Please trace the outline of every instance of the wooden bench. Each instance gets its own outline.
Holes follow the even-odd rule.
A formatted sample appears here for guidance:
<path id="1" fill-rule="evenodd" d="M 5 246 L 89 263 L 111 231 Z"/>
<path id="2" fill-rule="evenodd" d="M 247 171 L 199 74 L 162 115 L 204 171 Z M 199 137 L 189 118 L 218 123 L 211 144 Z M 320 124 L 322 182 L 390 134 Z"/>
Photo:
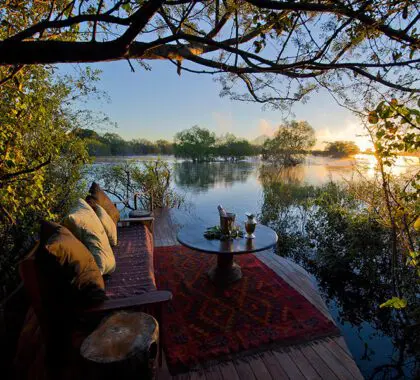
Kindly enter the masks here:
<path id="1" fill-rule="evenodd" d="M 116 310 L 133 310 L 146 312 L 154 316 L 160 325 L 164 324 L 162 311 L 166 303 L 172 299 L 172 294 L 168 291 L 160 291 L 156 289 L 153 266 L 153 217 L 121 220 L 118 229 L 118 244 L 114 249 L 116 260 L 116 271 L 112 274 L 104 277 L 106 294 L 108 299 L 92 305 L 79 305 L 71 304 L 62 299 L 52 299 L 48 284 L 42 276 L 35 259 L 39 244 L 37 244 L 20 264 L 20 274 L 39 324 L 46 349 L 46 358 L 51 363 L 57 363 L 70 356 L 75 357 L 79 356 L 80 345 L 84 338 L 94 330 L 104 316 Z M 162 363 L 162 345 L 160 345 L 159 365 Z M 164 330 L 160 328 L 160 335 Z M 160 336 L 160 342 L 164 341 Z"/>

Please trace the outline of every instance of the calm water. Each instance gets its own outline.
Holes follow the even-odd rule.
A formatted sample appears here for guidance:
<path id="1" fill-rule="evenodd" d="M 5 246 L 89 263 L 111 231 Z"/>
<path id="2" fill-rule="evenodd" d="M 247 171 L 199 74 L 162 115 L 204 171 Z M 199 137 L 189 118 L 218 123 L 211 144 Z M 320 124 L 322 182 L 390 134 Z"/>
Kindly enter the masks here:
<path id="1" fill-rule="evenodd" d="M 414 363 L 401 329 L 397 322 L 389 320 L 389 314 L 381 315 L 376 303 L 382 301 L 375 299 L 375 277 L 381 277 L 382 273 L 364 276 L 360 268 L 351 267 L 352 277 L 345 281 L 346 276 L 340 277 L 329 276 L 328 272 L 316 265 L 310 265 L 311 261 L 307 258 L 289 254 L 281 249 L 277 249 L 277 254 L 288 256 L 297 261 L 313 274 L 321 292 L 349 347 L 359 367 L 366 378 L 380 379 L 385 378 L 411 378 Z M 264 206 L 264 185 L 261 179 L 261 163 L 257 160 L 234 163 L 221 162 L 194 164 L 190 162 L 178 162 L 167 156 L 174 170 L 173 187 L 185 196 L 189 211 L 208 226 L 218 224 L 217 204 L 221 204 L 228 210 L 237 214 L 237 221 L 243 221 L 245 212 L 249 211 L 260 215 L 261 211 Z M 319 186 L 330 181 L 344 181 L 353 177 L 355 160 L 337 160 L 320 157 L 309 157 L 304 165 L 280 171 L 278 180 L 285 184 L 291 184 L 303 188 L 307 185 Z M 364 175 L 368 177 L 374 175 L 375 162 L 372 156 L 359 155 L 356 159 Z M 420 164 L 419 158 L 400 158 L 395 171 L 402 173 Z M 298 214 L 298 210 L 293 206 L 293 193 L 287 204 L 291 221 Z M 149 157 L 135 157 L 137 161 L 153 159 Z M 102 161 L 94 165 L 104 165 Z"/>

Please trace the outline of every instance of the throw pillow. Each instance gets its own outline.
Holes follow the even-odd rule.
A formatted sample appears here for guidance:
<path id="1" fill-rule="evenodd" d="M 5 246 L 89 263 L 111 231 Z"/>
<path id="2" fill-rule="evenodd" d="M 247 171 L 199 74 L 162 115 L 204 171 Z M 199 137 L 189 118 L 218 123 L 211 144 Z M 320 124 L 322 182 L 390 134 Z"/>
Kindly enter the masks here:
<path id="1" fill-rule="evenodd" d="M 116 246 L 117 244 L 117 227 L 116 225 L 106 211 L 98 204 L 94 204 L 93 207 L 92 207 L 102 224 L 107 235 L 111 246 Z"/>
<path id="2" fill-rule="evenodd" d="M 108 214 L 111 217 L 115 224 L 117 224 L 120 218 L 120 215 L 118 210 L 110 199 L 100 187 L 97 183 L 93 182 L 89 190 L 89 192 L 94 201 L 102 207 Z"/>
<path id="3" fill-rule="evenodd" d="M 95 212 L 83 199 L 79 199 L 77 203 L 70 212 L 68 216 L 64 220 L 63 224 L 86 246 L 93 256 L 102 274 L 112 273 L 115 269 L 115 258 L 103 226 Z"/>
<path id="4" fill-rule="evenodd" d="M 50 287 L 58 292 L 57 296 L 64 297 L 67 295 L 80 302 L 85 303 L 91 303 L 95 301 L 106 299 L 104 281 L 97 265 L 92 255 L 86 247 L 66 228 L 56 223 L 43 221 L 41 223 L 40 238 L 40 248 L 37 253 L 37 259 L 41 266 L 42 272 L 48 276 Z"/>

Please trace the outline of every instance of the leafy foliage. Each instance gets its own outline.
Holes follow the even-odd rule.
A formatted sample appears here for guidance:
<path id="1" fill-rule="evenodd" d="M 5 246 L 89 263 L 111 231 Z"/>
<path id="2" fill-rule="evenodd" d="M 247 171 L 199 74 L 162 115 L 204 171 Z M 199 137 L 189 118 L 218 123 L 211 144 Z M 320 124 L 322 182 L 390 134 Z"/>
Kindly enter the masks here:
<path id="1" fill-rule="evenodd" d="M 241 230 L 240 226 L 234 225 L 229 235 L 227 235 L 223 234 L 219 224 L 215 226 L 209 227 L 208 227 L 204 233 L 204 237 L 211 240 L 213 239 L 222 240 L 227 240 L 232 239 L 243 238 L 245 233 Z"/>
<path id="2" fill-rule="evenodd" d="M 176 157 L 190 159 L 194 162 L 198 162 L 211 161 L 219 157 L 226 161 L 230 160 L 235 161 L 241 160 L 248 156 L 252 156 L 259 153 L 259 148 L 253 145 L 245 139 L 240 139 L 229 133 L 216 139 L 215 134 L 204 128 L 195 127 L 181 131 L 175 135 L 174 151 Z"/>
<path id="3" fill-rule="evenodd" d="M 40 219 L 58 219 L 64 214 L 75 198 L 79 196 L 82 186 L 80 182 L 84 165 L 89 159 L 85 144 L 71 134 L 72 129 L 84 121 L 85 112 L 77 112 L 73 106 L 75 100 L 85 96 L 91 91 L 90 82 L 97 80 L 97 73 L 88 70 L 83 79 L 68 77 L 60 78 L 54 75 L 52 69 L 34 66 L 25 68 L 18 73 L 13 80 L 0 86 L 0 200 L 0 237 L 4 243 L 0 263 L 0 276 L 4 285 L 13 286 L 16 279 L 16 263 L 23 252 L 32 243 Z"/>
<path id="4" fill-rule="evenodd" d="M 257 148 L 245 139 L 239 139 L 232 134 L 227 134 L 218 139 L 217 145 L 215 151 L 217 156 L 221 157 L 226 161 L 230 160 L 235 161 L 241 160 L 248 156 L 253 156 L 258 152 Z"/>
<path id="5" fill-rule="evenodd" d="M 398 268 L 397 275 L 401 282 L 405 300 L 395 299 L 387 304 L 403 306 L 407 303 L 407 308 L 395 310 L 380 306 L 394 295 L 394 272 L 390 253 L 391 238 L 388 227 L 380 223 L 375 215 L 375 210 L 368 207 L 346 183 L 341 185 L 331 182 L 319 187 L 309 186 L 301 183 L 292 176 L 284 175 L 284 170 L 294 168 L 281 168 L 277 174 L 272 166 L 262 170 L 260 174 L 263 186 L 263 203 L 259 220 L 275 229 L 279 236 L 279 241 L 276 249 L 278 254 L 290 258 L 301 265 L 317 278 L 319 287 L 324 294 L 324 298 L 330 300 L 331 306 L 337 313 L 338 322 L 350 324 L 357 328 L 362 324 L 367 323 L 391 339 L 396 349 L 394 357 L 387 360 L 385 366 L 377 366 L 374 372 L 380 377 L 387 372 L 397 373 L 401 376 L 416 376 L 405 365 L 415 359 L 420 337 L 415 327 L 418 319 L 416 308 L 418 289 L 415 271 L 403 266 Z M 371 337 L 360 333 L 359 338 L 365 344 L 364 356 L 358 360 L 368 360 L 376 348 L 369 345 Z"/>
<path id="6" fill-rule="evenodd" d="M 360 151 L 359 147 L 353 142 L 351 141 L 336 141 L 332 142 L 328 142 L 325 151 L 329 156 L 336 157 L 346 157 L 354 155 L 359 153 Z"/>
<path id="7" fill-rule="evenodd" d="M 47 0 L 42 2 L 8 1 L 1 3 L 0 9 L 4 22 L 0 27 L 0 36 L 5 43 L 0 43 L 0 64 L 10 65 L 4 78 L 10 78 L 23 64 L 51 64 L 61 62 L 85 62 L 130 59 L 148 70 L 147 60 L 165 59 L 174 64 L 174 68 L 180 76 L 183 71 L 215 74 L 222 85 L 221 93 L 237 100 L 257 102 L 282 109 L 287 108 L 295 101 L 305 101 L 311 93 L 324 88 L 349 106 L 363 105 L 388 94 L 390 89 L 408 98 L 413 92 L 418 92 L 418 60 L 419 34 L 417 29 L 418 11 L 416 2 L 404 0 L 294 1 L 241 0 L 220 2 L 213 0 L 194 1 L 188 0 L 111 1 L 93 0 L 57 1 Z"/>
<path id="8" fill-rule="evenodd" d="M 263 146 L 263 159 L 269 161 L 281 164 L 287 166 L 293 166 L 303 161 L 303 157 L 306 152 L 315 145 L 315 130 L 305 121 L 291 121 L 280 126 L 274 138 L 267 140 Z"/>
<path id="9" fill-rule="evenodd" d="M 378 219 L 390 229 L 392 240 L 391 246 L 393 261 L 392 261 L 394 284 L 394 296 L 389 302 L 385 302 L 383 306 L 400 308 L 407 304 L 403 297 L 404 290 L 400 288 L 400 283 L 395 272 L 405 261 L 419 273 L 420 265 L 417 259 L 420 249 L 419 234 L 415 227 L 416 222 L 420 216 L 420 171 L 415 172 L 404 178 L 397 178 L 392 172 L 399 154 L 420 151 L 420 111 L 399 102 L 394 98 L 388 103 L 384 101 L 379 103 L 375 110 L 370 112 L 368 118 L 369 125 L 367 127 L 375 147 L 375 156 L 378 162 L 379 174 L 377 188 L 381 189 L 380 206 L 376 207 Z M 400 302 L 395 302 L 396 298 Z"/>
<path id="10" fill-rule="evenodd" d="M 170 142 L 162 139 L 152 142 L 146 139 L 133 139 L 128 141 L 124 139 L 116 133 L 106 133 L 102 135 L 93 130 L 82 128 L 73 131 L 74 135 L 79 137 L 84 140 L 88 147 L 89 154 L 93 156 L 126 155 L 145 155 L 152 154 L 173 155 L 173 144 Z"/>
<path id="11" fill-rule="evenodd" d="M 215 134 L 206 129 L 195 126 L 194 125 L 193 127 L 177 133 L 174 139 L 174 149 L 176 157 L 191 159 L 194 162 L 209 161 L 214 155 L 214 149 L 216 141 L 216 137 Z"/>
<path id="12" fill-rule="evenodd" d="M 381 309 L 383 307 L 390 307 L 396 309 L 402 309 L 406 307 L 407 305 L 407 301 L 403 299 L 401 299 L 397 297 L 392 297 L 392 298 L 388 300 L 384 303 L 380 305 Z"/>
<path id="13" fill-rule="evenodd" d="M 376 156 L 382 160 L 384 165 L 389 166 L 394 165 L 397 156 L 401 153 L 419 152 L 420 148 L 420 112 L 418 108 L 414 108 L 400 103 L 396 99 L 392 99 L 389 103 L 383 101 L 378 104 L 375 110 L 369 112 L 368 120 L 371 125 L 369 128 L 375 147 Z"/>
<path id="14" fill-rule="evenodd" d="M 113 164 L 100 166 L 97 170 L 93 172 L 93 179 L 100 184 L 102 188 L 110 194 L 117 200 L 123 203 L 125 208 L 132 209 L 136 209 L 140 205 L 143 209 L 150 210 L 162 207 L 179 207 L 184 201 L 183 197 L 174 191 L 171 186 L 172 171 L 168 163 L 161 160 L 155 161 L 147 161 L 137 164 L 133 161 L 126 161 L 121 164 Z"/>

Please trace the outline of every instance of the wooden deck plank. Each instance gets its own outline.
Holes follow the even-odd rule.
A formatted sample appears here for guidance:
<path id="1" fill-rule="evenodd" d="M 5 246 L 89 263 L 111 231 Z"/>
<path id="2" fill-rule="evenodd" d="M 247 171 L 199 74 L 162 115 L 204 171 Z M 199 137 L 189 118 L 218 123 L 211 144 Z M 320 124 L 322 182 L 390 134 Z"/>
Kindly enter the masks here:
<path id="1" fill-rule="evenodd" d="M 322 379 L 313 367 L 312 365 L 298 348 L 292 348 L 288 353 L 290 357 L 302 373 L 306 379 L 311 380 L 322 380 Z"/>
<path id="2" fill-rule="evenodd" d="M 205 375 L 203 371 L 193 371 L 191 372 L 190 373 L 190 380 L 206 380 L 206 379 Z M 157 379 L 160 380 L 160 379 L 161 378 Z"/>
<path id="3" fill-rule="evenodd" d="M 272 269 L 290 285 L 306 298 L 313 304 L 328 318 L 332 321 L 332 318 L 324 302 L 318 292 L 314 288 L 312 284 L 309 280 L 305 281 L 301 279 L 293 278 L 291 274 L 285 271 L 285 263 L 286 259 L 282 258 L 271 253 L 271 254 L 264 251 L 262 255 L 257 255 L 255 256 Z"/>
<path id="4" fill-rule="evenodd" d="M 345 379 L 363 379 L 342 337 L 335 337 L 304 346 L 289 347 L 287 352 L 272 351 L 261 353 L 260 358 L 253 358 L 228 362 L 206 369 L 201 372 L 190 372 L 189 380 L 241 380 L 288 379 L 292 380 L 299 379 L 326 379 L 330 380 Z M 273 270 L 291 286 L 306 298 L 328 318 L 333 320 L 311 276 L 301 267 L 287 259 L 276 255 L 271 251 L 265 251 L 254 255 Z M 157 210 L 155 214 L 155 246 L 163 246 L 178 245 L 176 238 L 176 233 L 185 220 L 191 220 L 183 216 L 179 218 L 177 213 Z"/>
<path id="5" fill-rule="evenodd" d="M 181 374 L 174 376 L 174 380 L 190 380 L 190 374 L 188 373 L 184 374 Z"/>
<path id="6" fill-rule="evenodd" d="M 223 380 L 223 378 L 220 370 L 220 366 L 216 365 L 214 366 L 212 366 L 206 369 L 204 373 L 207 380 Z"/>
<path id="7" fill-rule="evenodd" d="M 319 375 L 321 379 L 328 379 L 335 380 L 339 379 L 329 367 L 311 346 L 300 347 L 300 350 L 302 353 L 311 364 Z"/>
<path id="8" fill-rule="evenodd" d="M 323 342 L 312 347 L 328 366 L 337 376 L 341 380 L 349 380 L 354 378 L 347 368 L 344 362 L 340 360 L 334 355 L 333 355 Z"/>
<path id="9" fill-rule="evenodd" d="M 267 368 L 274 379 L 279 380 L 288 380 L 289 378 L 272 351 L 263 354 L 263 359 L 265 363 Z"/>
<path id="10" fill-rule="evenodd" d="M 243 360 L 239 360 L 234 362 L 234 365 L 238 374 L 240 378 L 240 379 L 247 380 L 256 380 L 256 378 L 252 369 L 248 363 Z"/>
<path id="11" fill-rule="evenodd" d="M 348 348 L 344 338 L 345 337 L 341 336 L 335 339 L 335 342 L 341 347 L 344 352 L 346 352 L 349 357 L 351 357 L 351 354 Z"/>
<path id="12" fill-rule="evenodd" d="M 290 379 L 295 380 L 305 380 L 304 376 L 298 367 L 293 361 L 287 352 L 283 352 L 273 351 L 275 356 L 282 367 Z"/>
<path id="13" fill-rule="evenodd" d="M 231 362 L 225 362 L 227 363 L 222 363 L 220 366 L 220 371 L 224 380 L 240 380 L 239 376 L 235 367 L 233 363 Z"/>
<path id="14" fill-rule="evenodd" d="M 335 340 L 329 340 L 331 341 L 327 341 L 324 345 L 340 362 L 342 362 L 345 367 L 351 374 L 354 378 L 358 379 L 362 378 L 359 370 L 353 359 L 350 358 L 346 351 L 342 349 L 340 345 L 339 346 Z"/>
<path id="15" fill-rule="evenodd" d="M 265 364 L 262 357 L 250 357 L 249 360 L 249 364 L 257 380 L 273 380 L 273 378 L 270 373 Z M 274 380 L 276 380 L 275 377 Z"/>

